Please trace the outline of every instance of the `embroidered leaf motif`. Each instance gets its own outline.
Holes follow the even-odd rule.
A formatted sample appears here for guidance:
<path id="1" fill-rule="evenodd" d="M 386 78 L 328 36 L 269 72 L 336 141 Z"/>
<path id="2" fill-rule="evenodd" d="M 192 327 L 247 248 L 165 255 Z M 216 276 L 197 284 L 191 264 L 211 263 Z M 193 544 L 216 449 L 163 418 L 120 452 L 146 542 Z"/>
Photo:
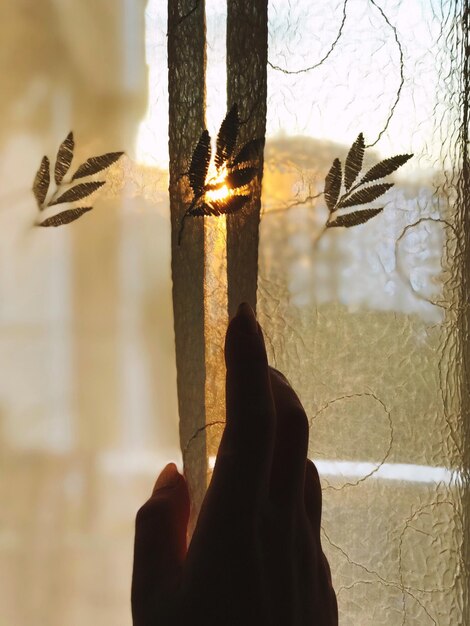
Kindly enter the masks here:
<path id="1" fill-rule="evenodd" d="M 210 136 L 207 130 L 204 130 L 193 153 L 188 175 L 191 187 L 195 196 L 200 196 L 203 192 L 209 166 L 211 155 L 211 143 Z"/>
<path id="2" fill-rule="evenodd" d="M 381 183 L 383 184 L 374 185 L 362 189 L 354 193 L 350 196 L 340 201 L 337 208 L 346 208 L 371 202 L 378 198 L 391 188 L 395 184 L 391 183 Z"/>
<path id="3" fill-rule="evenodd" d="M 366 183 L 374 181 L 389 175 L 392 173 L 408 161 L 413 155 L 411 154 L 402 154 L 383 160 L 371 168 L 365 175 L 360 182 L 362 183 Z"/>
<path id="4" fill-rule="evenodd" d="M 250 198 L 250 196 L 242 195 L 236 195 L 211 203 L 215 210 L 217 210 L 219 215 L 224 214 L 232 214 L 239 211 L 247 202 Z"/>
<path id="5" fill-rule="evenodd" d="M 81 183 L 69 189 L 53 202 L 48 206 L 53 206 L 61 203 L 72 202 L 80 200 L 88 196 L 105 184 L 105 181 L 97 181 L 95 182 L 91 182 Z"/>
<path id="6" fill-rule="evenodd" d="M 79 167 L 71 179 L 74 180 L 95 174 L 107 168 L 119 159 L 125 152 L 113 152 L 90 158 L 82 164 Z"/>
<path id="7" fill-rule="evenodd" d="M 74 221 L 80 217 L 85 213 L 91 210 L 94 207 L 79 207 L 67 210 L 49 218 L 38 224 L 38 226 L 45 227 L 55 227 L 67 224 Z"/>
<path id="8" fill-rule="evenodd" d="M 264 139 L 259 138 L 249 141 L 234 154 L 240 123 L 237 106 L 235 103 L 221 124 L 216 143 L 216 153 L 214 158 L 217 174 L 206 183 L 211 159 L 211 141 L 207 129 L 203 132 L 193 153 L 191 163 L 187 174 L 193 193 L 193 198 L 190 204 L 182 216 L 178 236 L 178 245 L 181 244 L 185 224 L 188 217 L 207 216 L 218 216 L 239 211 L 250 200 L 249 190 L 244 190 L 238 193 L 232 191 L 248 186 L 259 172 L 259 162 L 264 146 Z M 213 191 L 220 190 L 226 186 L 229 190 L 225 197 L 217 200 L 211 198 Z"/>
<path id="9" fill-rule="evenodd" d="M 54 171 L 55 183 L 59 186 L 69 169 L 73 158 L 74 144 L 73 132 L 70 132 L 59 148 L 56 159 Z"/>
<path id="10" fill-rule="evenodd" d="M 215 161 L 216 168 L 219 169 L 232 155 L 237 140 L 240 122 L 239 119 L 237 104 L 234 104 L 226 116 L 222 123 L 217 137 Z"/>
<path id="11" fill-rule="evenodd" d="M 192 207 L 189 208 L 184 217 L 189 216 L 195 217 L 202 216 L 211 215 L 211 210 L 209 205 L 205 203 L 201 203 L 196 206 Z"/>
<path id="12" fill-rule="evenodd" d="M 39 168 L 35 176 L 33 187 L 33 192 L 40 210 L 44 209 L 43 205 L 49 188 L 50 180 L 50 163 L 48 157 L 44 156 L 42 160 Z"/>
<path id="13" fill-rule="evenodd" d="M 246 203 L 249 199 L 249 196 L 239 195 L 235 195 L 216 201 L 206 203 L 196 206 L 188 211 L 188 214 L 192 216 L 217 216 L 234 213 L 240 210 Z"/>
<path id="14" fill-rule="evenodd" d="M 326 177 L 324 193 L 327 206 L 330 212 L 334 210 L 339 196 L 341 185 L 341 163 L 339 159 L 335 159 Z"/>
<path id="15" fill-rule="evenodd" d="M 327 227 L 350 227 L 362 224 L 374 217 L 382 211 L 383 207 L 378 208 L 374 208 L 361 210 L 338 216 L 334 221 L 327 223 Z"/>
<path id="16" fill-rule="evenodd" d="M 249 184 L 258 173 L 258 169 L 253 167 L 246 167 L 248 168 L 233 170 L 227 174 L 225 181 L 229 188 L 234 189 L 244 186 Z"/>
<path id="17" fill-rule="evenodd" d="M 365 148 L 365 144 L 363 134 L 360 133 L 348 153 L 345 164 L 344 178 L 345 188 L 347 192 L 349 190 L 355 181 L 362 167 Z"/>
<path id="18" fill-rule="evenodd" d="M 264 147 L 264 139 L 259 138 L 250 141 L 245 144 L 241 149 L 233 160 L 231 164 L 235 166 L 247 162 L 252 162 L 257 161 L 260 157 Z"/>

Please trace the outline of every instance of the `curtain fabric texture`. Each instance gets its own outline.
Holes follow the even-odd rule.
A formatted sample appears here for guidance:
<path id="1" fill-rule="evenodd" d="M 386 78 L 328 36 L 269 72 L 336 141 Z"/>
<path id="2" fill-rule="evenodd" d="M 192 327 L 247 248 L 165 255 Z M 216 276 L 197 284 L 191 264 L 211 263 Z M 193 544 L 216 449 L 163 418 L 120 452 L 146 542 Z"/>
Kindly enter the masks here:
<path id="1" fill-rule="evenodd" d="M 192 525 L 208 482 L 224 419 L 223 341 L 227 320 L 242 299 L 256 305 L 272 364 L 287 375 L 306 407 L 311 425 L 309 455 L 317 464 L 324 488 L 323 545 L 331 564 L 342 625 L 469 624 L 469 444 L 468 224 L 469 9 L 463 0 L 409 0 L 229 1 L 85 0 L 80 3 L 4 1 L 0 9 L 1 54 L 0 151 L 0 493 L 4 506 L 0 515 L 0 623 L 30 626 L 130 625 L 129 597 L 134 516 L 163 464 L 173 459 L 184 463 L 195 505 Z M 239 215 L 187 219 L 180 244 L 181 219 L 192 197 L 187 174 L 192 152 L 206 125 L 213 139 L 229 107 L 236 102 L 241 113 L 240 142 L 265 136 L 263 175 L 252 188 L 252 199 Z M 330 216 L 324 182 L 335 158 L 345 167 L 348 151 L 362 132 L 365 146 L 362 174 L 387 157 L 413 153 L 413 157 L 385 179 L 395 184 L 378 200 L 345 210 L 382 209 L 373 219 L 354 227 L 324 228 Z M 94 208 L 69 225 L 42 229 L 35 224 L 79 203 L 38 208 L 30 187 L 45 154 L 53 168 L 49 194 L 56 188 L 53 172 L 58 147 L 71 130 L 76 141 L 69 176 L 90 157 L 119 150 L 127 154 L 89 180 L 106 182 L 86 201 Z"/>

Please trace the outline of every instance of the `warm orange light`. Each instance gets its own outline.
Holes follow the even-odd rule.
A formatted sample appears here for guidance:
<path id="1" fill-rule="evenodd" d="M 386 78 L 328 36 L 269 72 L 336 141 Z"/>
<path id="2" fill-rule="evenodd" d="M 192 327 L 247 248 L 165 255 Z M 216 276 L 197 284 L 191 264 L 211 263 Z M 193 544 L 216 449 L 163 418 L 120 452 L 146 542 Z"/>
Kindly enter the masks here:
<path id="1" fill-rule="evenodd" d="M 226 184 L 221 187 L 213 190 L 208 190 L 206 193 L 206 198 L 208 202 L 215 201 L 219 201 L 229 197 L 231 191 Z"/>
<path id="2" fill-rule="evenodd" d="M 225 374 L 224 351 L 225 333 L 228 322 L 227 315 L 228 305 L 227 282 L 226 229 L 226 218 L 224 214 L 215 219 L 204 219 L 205 260 L 204 265 L 204 324 L 206 377 L 205 381 L 206 437 L 206 457 L 216 456 L 225 420 Z M 213 468 L 208 467 L 208 482 Z"/>
<path id="3" fill-rule="evenodd" d="M 224 164 L 218 171 L 213 163 L 211 164 L 208 175 L 206 185 L 205 199 L 209 203 L 223 200 L 233 194 L 233 190 L 229 187 L 227 183 L 225 182 L 228 174 L 227 166 Z"/>

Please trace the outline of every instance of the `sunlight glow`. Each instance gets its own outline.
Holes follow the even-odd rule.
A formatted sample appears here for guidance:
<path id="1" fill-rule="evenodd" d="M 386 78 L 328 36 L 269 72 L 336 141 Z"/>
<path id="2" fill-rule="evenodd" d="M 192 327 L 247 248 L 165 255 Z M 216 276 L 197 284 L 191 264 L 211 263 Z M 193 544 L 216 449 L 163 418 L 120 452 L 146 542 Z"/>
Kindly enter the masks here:
<path id="1" fill-rule="evenodd" d="M 226 222 L 226 217 L 222 215 L 214 219 L 205 219 L 204 228 L 205 261 L 204 292 L 204 312 L 206 368 L 205 396 L 206 400 L 206 424 L 223 423 L 225 415 L 225 369 L 223 349 L 227 324 L 228 297 L 227 288 Z M 220 428 L 207 428 L 206 433 L 206 447 L 208 455 L 214 455 L 218 450 L 221 432 Z"/>
<path id="2" fill-rule="evenodd" d="M 206 191 L 206 196 L 209 201 L 219 201 L 229 197 L 231 190 L 226 186 L 228 185 L 224 185 L 218 189 Z"/>
<path id="3" fill-rule="evenodd" d="M 234 195 L 232 191 L 225 181 L 228 173 L 226 165 L 223 165 L 217 172 L 215 165 L 211 164 L 206 184 L 208 188 L 205 194 L 205 198 L 208 203 L 212 201 L 216 202 L 227 198 L 231 195 Z"/>

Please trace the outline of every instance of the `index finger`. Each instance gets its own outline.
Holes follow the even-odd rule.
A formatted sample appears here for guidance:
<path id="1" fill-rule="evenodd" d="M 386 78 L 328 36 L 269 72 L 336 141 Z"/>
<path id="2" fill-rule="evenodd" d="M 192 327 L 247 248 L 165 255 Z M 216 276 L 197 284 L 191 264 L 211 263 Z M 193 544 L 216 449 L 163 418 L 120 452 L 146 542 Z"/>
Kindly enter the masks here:
<path id="1" fill-rule="evenodd" d="M 249 499 L 256 501 L 262 493 L 267 493 L 269 482 L 275 434 L 275 411 L 266 352 L 263 338 L 258 326 L 254 312 L 248 304 L 243 303 L 230 323 L 226 334 L 225 353 L 227 370 L 226 385 L 227 422 L 219 449 L 211 483 L 210 491 L 231 491 L 231 498 L 236 502 L 236 493 L 245 501 Z"/>

